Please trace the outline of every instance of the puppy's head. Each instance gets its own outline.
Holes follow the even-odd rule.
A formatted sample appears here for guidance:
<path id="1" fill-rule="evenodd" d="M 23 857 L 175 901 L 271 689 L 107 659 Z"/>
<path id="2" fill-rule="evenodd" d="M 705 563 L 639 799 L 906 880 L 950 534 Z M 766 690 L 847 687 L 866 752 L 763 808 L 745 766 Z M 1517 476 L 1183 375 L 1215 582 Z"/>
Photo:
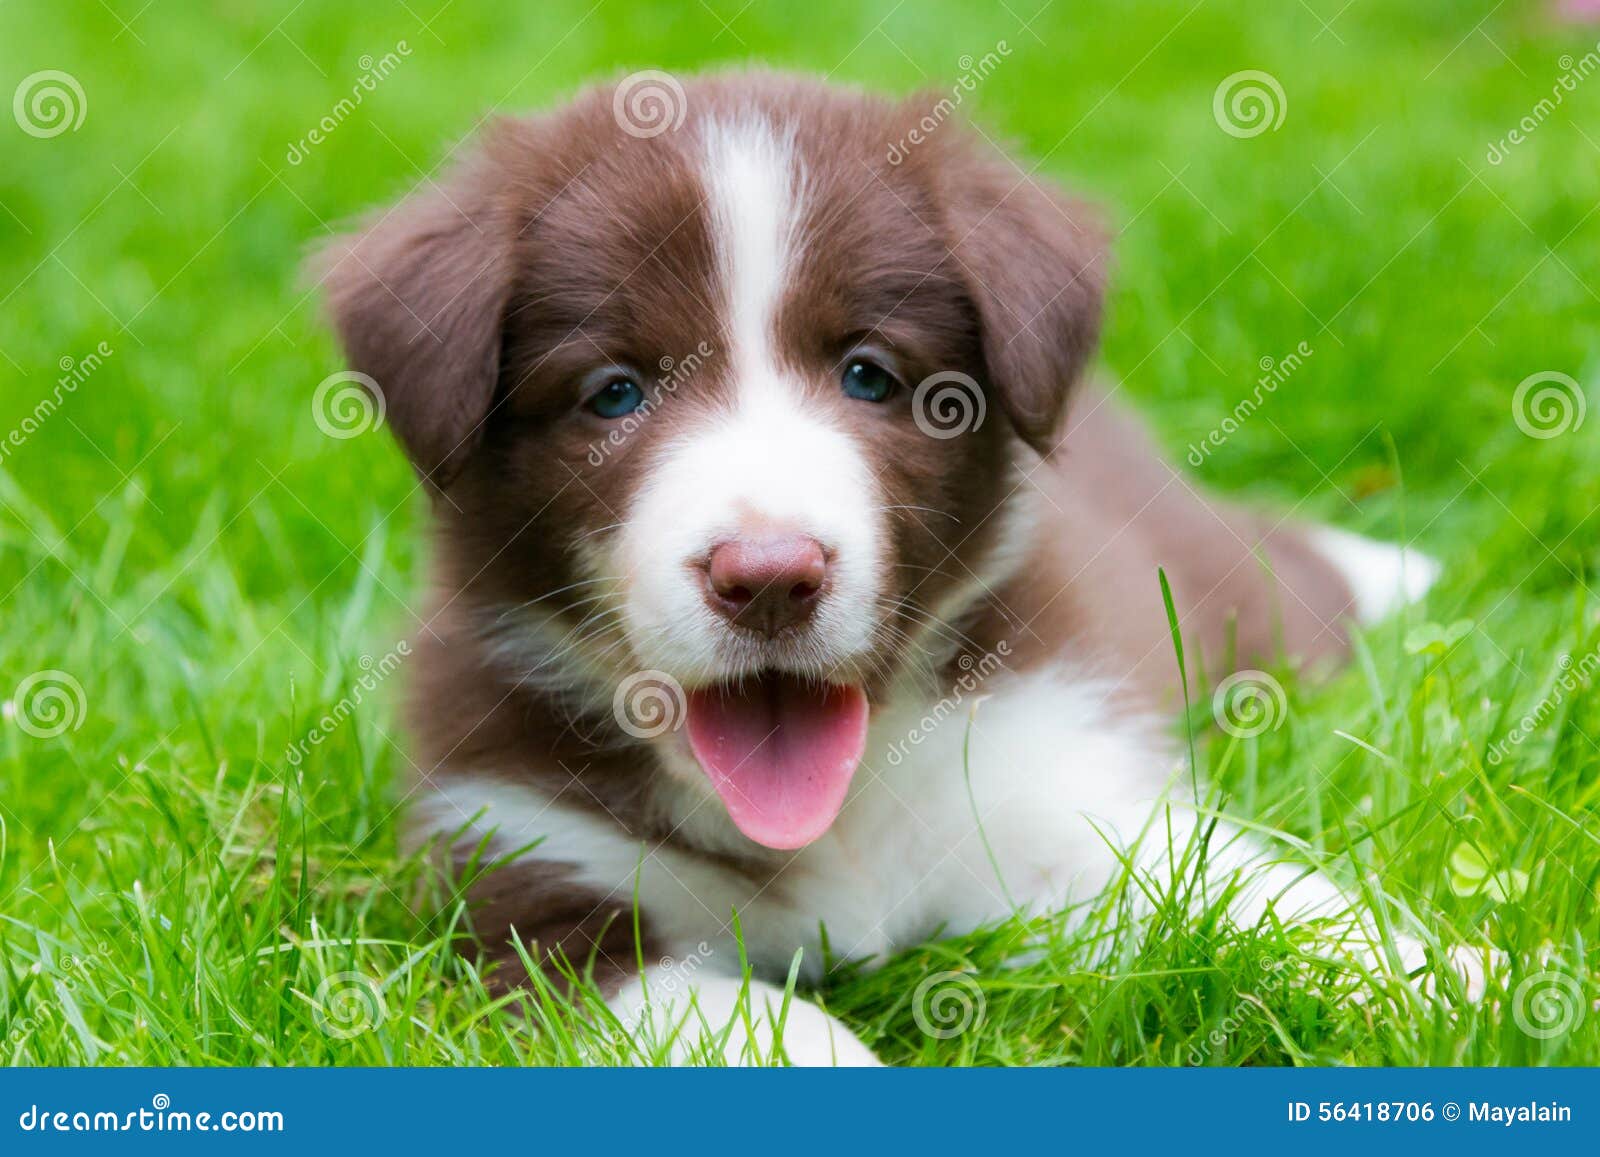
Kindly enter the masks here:
<path id="1" fill-rule="evenodd" d="M 656 741 L 668 766 L 715 788 L 741 832 L 768 847 L 800 847 L 832 823 L 862 752 L 870 704 L 959 636 L 955 623 L 1015 549 L 1011 503 L 1028 456 L 1052 449 L 1067 396 L 1095 342 L 1103 278 L 1099 243 L 1073 207 L 951 123 L 904 149 L 926 102 L 891 103 L 791 78 L 734 76 L 591 91 L 551 116 L 502 122 L 443 186 L 424 189 L 327 255 L 326 279 L 333 316 L 353 367 L 378 383 L 392 428 L 437 501 L 445 582 L 525 683 L 600 710 L 606 733 Z M 664 716 L 632 717 L 636 693 L 666 695 Z"/>

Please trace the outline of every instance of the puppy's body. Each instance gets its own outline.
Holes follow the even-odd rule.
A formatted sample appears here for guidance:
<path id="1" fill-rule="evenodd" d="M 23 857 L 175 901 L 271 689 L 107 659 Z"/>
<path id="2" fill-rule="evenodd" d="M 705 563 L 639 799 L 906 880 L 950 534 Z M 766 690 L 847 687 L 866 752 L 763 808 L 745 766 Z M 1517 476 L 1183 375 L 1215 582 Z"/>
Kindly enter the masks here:
<path id="1" fill-rule="evenodd" d="M 1147 823 L 1176 765 L 1164 737 L 1177 674 L 1155 571 L 1167 570 L 1187 645 L 1210 661 L 1338 655 L 1358 583 L 1372 612 L 1403 591 L 1400 552 L 1321 538 L 1206 501 L 1163 463 L 1129 417 L 1095 394 L 1066 407 L 1098 326 L 1102 255 L 1078 211 L 951 126 L 899 164 L 884 157 L 916 110 L 788 78 L 727 77 L 690 84 L 678 126 L 641 135 L 623 92 L 594 91 L 551 118 L 504 124 L 443 194 L 410 202 L 335 253 L 329 276 L 334 314 L 355 366 L 377 380 L 397 433 L 438 498 L 440 593 L 417 651 L 413 726 L 424 771 L 412 832 L 507 861 L 473 886 L 477 937 L 516 980 L 515 938 L 593 968 L 628 1016 L 671 1024 L 693 999 L 714 1028 L 731 1016 L 739 963 L 734 913 L 755 975 L 781 982 L 799 948 L 805 976 L 819 977 L 823 929 L 835 955 L 878 958 L 932 936 L 1093 893 Z M 1282 916 L 1342 909 L 1336 888 L 1223 832 L 1212 870 L 1250 869 L 1242 916 L 1273 900 Z M 784 1047 L 795 1061 L 870 1060 L 848 1033 L 808 1006 L 791 1016 Z M 643 987 L 632 975 L 642 957 L 695 963 Z"/>

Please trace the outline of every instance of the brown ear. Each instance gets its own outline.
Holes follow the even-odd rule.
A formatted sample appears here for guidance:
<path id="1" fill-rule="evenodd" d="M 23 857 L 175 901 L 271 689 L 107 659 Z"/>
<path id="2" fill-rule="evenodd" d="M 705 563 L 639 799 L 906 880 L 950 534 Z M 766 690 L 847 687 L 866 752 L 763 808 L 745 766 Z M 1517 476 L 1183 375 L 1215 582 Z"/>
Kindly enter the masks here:
<path id="1" fill-rule="evenodd" d="M 331 316 L 352 369 L 373 378 L 395 434 L 422 479 L 443 490 L 478 445 L 497 389 L 502 334 L 511 283 L 510 236 L 495 208 L 492 176 L 482 161 L 451 179 L 448 189 L 417 193 L 358 234 L 336 240 L 318 257 Z"/>
<path id="2" fill-rule="evenodd" d="M 989 384 L 1019 435 L 1043 455 L 1053 450 L 1069 394 L 1095 347 L 1102 313 L 1106 262 L 1104 240 L 1083 209 L 1027 177 L 1022 170 L 992 155 L 953 161 L 939 179 L 946 182 L 945 202 L 951 249 L 978 307 Z"/>

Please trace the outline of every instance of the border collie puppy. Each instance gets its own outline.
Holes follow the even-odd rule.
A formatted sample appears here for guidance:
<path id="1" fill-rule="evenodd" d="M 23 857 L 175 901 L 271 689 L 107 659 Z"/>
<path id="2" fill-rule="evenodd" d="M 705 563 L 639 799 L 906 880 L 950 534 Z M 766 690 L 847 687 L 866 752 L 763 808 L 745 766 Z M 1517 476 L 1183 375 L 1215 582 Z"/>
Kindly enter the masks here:
<path id="1" fill-rule="evenodd" d="M 1246 665 L 1284 654 L 1306 663 L 1343 653 L 1346 618 L 1373 619 L 1427 588 L 1435 563 L 1349 534 L 1277 522 L 1202 496 L 1161 458 L 1135 420 L 1105 396 L 1076 388 L 1096 343 L 1106 276 L 1104 240 L 1082 210 L 956 123 L 912 135 L 926 109 L 787 75 L 639 76 L 540 116 L 497 121 L 455 169 L 326 252 L 322 274 L 344 351 L 385 403 L 387 420 L 435 500 L 435 594 L 413 658 L 410 728 L 417 749 L 411 838 L 446 844 L 469 881 L 475 932 L 505 985 L 525 980 L 519 951 L 591 970 L 627 1024 L 677 1036 L 681 1057 L 711 1028 L 730 1062 L 769 1054 L 781 988 L 798 949 L 804 979 L 820 978 L 823 934 L 837 957 L 879 959 L 933 936 L 1094 896 L 1155 814 L 1180 763 L 1170 736 L 1179 683 L 1157 569 L 1165 569 L 1189 654 Z M 1239 885 L 1236 918 L 1343 918 L 1370 963 L 1373 939 L 1333 881 L 1222 824 L 1213 835 L 1208 870 Z M 792 1063 L 874 1063 L 868 1048 L 814 1004 L 795 1002 L 781 1036 Z M 1166 871 L 1165 822 L 1159 850 L 1134 853 L 1140 871 Z M 1179 841 L 1200 822 L 1191 803 L 1171 810 Z M 735 912 L 753 978 L 745 1011 Z"/>

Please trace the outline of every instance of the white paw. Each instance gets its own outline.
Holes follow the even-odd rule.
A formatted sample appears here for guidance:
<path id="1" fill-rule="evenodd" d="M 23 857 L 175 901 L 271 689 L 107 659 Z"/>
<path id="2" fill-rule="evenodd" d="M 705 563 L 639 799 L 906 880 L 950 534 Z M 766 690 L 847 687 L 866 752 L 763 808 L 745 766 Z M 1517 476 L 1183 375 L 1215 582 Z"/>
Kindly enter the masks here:
<path id="1" fill-rule="evenodd" d="M 633 980 L 609 1003 L 613 1012 L 645 1052 L 663 1048 L 672 1065 L 701 1064 L 711 1055 L 732 1066 L 756 1066 L 783 1062 L 802 1067 L 881 1067 L 875 1055 L 842 1023 L 809 1001 L 792 997 L 777 1034 L 773 1029 L 784 1007 L 784 990 L 754 979 L 745 984 L 729 978 L 707 976 L 686 984 L 679 977 L 650 970 L 642 980 Z"/>
<path id="2" fill-rule="evenodd" d="M 1333 527 L 1312 527 L 1307 533 L 1312 545 L 1332 563 L 1350 587 L 1354 598 L 1353 615 L 1361 623 L 1375 623 L 1426 594 L 1443 570 L 1439 561 L 1418 550 L 1378 541 Z"/>
<path id="3" fill-rule="evenodd" d="M 1338 950 L 1362 971 L 1377 977 L 1392 977 L 1405 980 L 1419 996 L 1434 998 L 1440 996 L 1439 969 L 1429 963 L 1436 953 L 1416 938 L 1403 934 L 1395 935 L 1393 955 L 1367 930 L 1351 933 L 1340 939 Z M 1460 991 L 1469 1002 L 1480 1002 L 1487 991 L 1488 978 L 1504 970 L 1507 958 L 1496 950 L 1459 944 L 1442 948 L 1444 970 L 1453 973 L 1460 983 Z M 1352 995 L 1356 1003 L 1365 1003 L 1374 993 L 1363 986 Z"/>
<path id="4" fill-rule="evenodd" d="M 1445 966 L 1461 980 L 1464 994 L 1470 1002 L 1479 1002 L 1485 995 L 1488 977 L 1502 968 L 1506 961 L 1504 955 L 1491 949 L 1474 948 L 1464 945 L 1453 945 L 1443 949 Z M 1428 949 L 1418 940 L 1402 935 L 1396 938 L 1396 946 L 1407 974 L 1415 974 L 1428 965 Z M 1419 975 L 1421 991 L 1430 995 L 1435 974 L 1431 970 Z"/>
<path id="5" fill-rule="evenodd" d="M 791 1002 L 790 1014 L 783 1030 L 782 1050 L 790 1064 L 800 1067 L 882 1067 L 882 1062 L 843 1024 L 808 1002 Z"/>

